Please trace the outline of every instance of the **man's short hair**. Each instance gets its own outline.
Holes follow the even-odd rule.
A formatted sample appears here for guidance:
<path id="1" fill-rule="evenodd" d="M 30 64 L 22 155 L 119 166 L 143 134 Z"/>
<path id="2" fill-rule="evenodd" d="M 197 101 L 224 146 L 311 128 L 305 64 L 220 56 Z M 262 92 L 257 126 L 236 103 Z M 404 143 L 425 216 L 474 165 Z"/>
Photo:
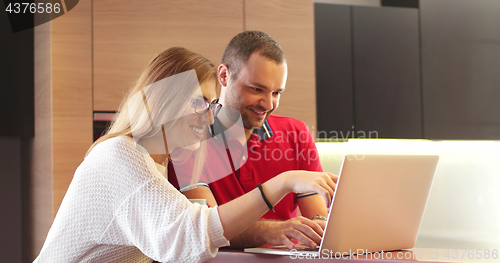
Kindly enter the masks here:
<path id="1" fill-rule="evenodd" d="M 225 64 L 229 69 L 232 75 L 232 79 L 236 79 L 242 67 L 245 65 L 251 54 L 256 52 L 279 64 L 286 63 L 286 58 L 284 52 L 276 40 L 275 40 L 265 32 L 257 31 L 244 31 L 232 38 L 225 50 L 222 60 L 222 64 Z"/>

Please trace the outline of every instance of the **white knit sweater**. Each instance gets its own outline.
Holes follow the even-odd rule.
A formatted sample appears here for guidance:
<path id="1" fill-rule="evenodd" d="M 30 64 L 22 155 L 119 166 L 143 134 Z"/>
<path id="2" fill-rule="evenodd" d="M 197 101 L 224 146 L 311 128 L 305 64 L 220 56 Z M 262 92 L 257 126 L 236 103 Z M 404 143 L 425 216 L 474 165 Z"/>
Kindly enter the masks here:
<path id="1" fill-rule="evenodd" d="M 38 263 L 53 262 L 150 262 L 154 260 L 162 262 L 201 262 L 214 257 L 219 247 L 230 245 L 223 235 L 223 231 L 217 209 L 190 203 L 188 199 L 176 190 L 157 169 L 155 163 L 149 155 L 137 151 L 135 143 L 126 137 L 118 137 L 104 141 L 96 146 L 77 169 L 57 214 L 40 254 L 34 262 Z"/>

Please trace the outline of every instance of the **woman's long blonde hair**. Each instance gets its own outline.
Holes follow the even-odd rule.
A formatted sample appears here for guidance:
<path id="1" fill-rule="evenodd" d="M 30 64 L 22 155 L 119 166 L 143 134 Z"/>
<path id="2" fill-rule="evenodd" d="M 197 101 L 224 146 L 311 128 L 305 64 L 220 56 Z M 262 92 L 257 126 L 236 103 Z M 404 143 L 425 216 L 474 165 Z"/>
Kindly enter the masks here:
<path id="1" fill-rule="evenodd" d="M 161 132 L 161 124 L 164 124 L 165 134 L 191 103 L 190 99 L 199 89 L 200 85 L 208 81 L 217 79 L 216 67 L 207 59 L 182 47 L 173 47 L 164 51 L 154 58 L 145 69 L 135 84 L 127 93 L 119 106 L 119 110 L 105 134 L 93 143 L 87 152 L 88 155 L 96 145 L 108 139 L 119 136 L 146 138 Z M 196 154 L 195 163 L 191 183 L 197 182 L 200 173 L 205 159 L 206 144 L 202 142 Z M 171 82 L 167 85 L 155 85 L 164 79 L 174 76 L 180 76 L 181 80 Z M 186 74 L 180 74 L 192 70 L 196 71 L 197 80 Z M 143 106 L 147 100 L 147 107 Z"/>

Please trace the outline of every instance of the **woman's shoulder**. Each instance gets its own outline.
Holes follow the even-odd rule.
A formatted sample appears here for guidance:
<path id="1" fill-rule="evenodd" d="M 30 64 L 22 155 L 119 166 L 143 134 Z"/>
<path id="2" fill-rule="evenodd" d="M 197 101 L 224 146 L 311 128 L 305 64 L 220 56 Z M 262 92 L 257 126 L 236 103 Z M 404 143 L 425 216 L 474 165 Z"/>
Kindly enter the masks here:
<path id="1" fill-rule="evenodd" d="M 88 156 L 93 155 L 98 155 L 107 154 L 105 155 L 114 154 L 122 154 L 125 152 L 134 152 L 135 150 L 134 143 L 133 139 L 127 136 L 116 136 L 118 137 L 113 137 L 105 140 L 96 145 L 89 153 Z"/>
<path id="2" fill-rule="evenodd" d="M 123 136 L 119 136 L 117 137 L 110 138 L 96 145 L 89 153 L 85 158 L 84 162 L 94 165 L 98 165 L 123 164 L 133 164 L 137 165 L 144 162 L 144 154 L 140 152 L 136 144 L 131 137 Z"/>
<path id="3" fill-rule="evenodd" d="M 97 147 L 101 145 L 132 145 L 134 144 L 134 140 L 131 137 L 122 135 L 124 136 L 118 136 L 107 139 L 103 141 L 97 145 L 95 146 Z"/>
<path id="4" fill-rule="evenodd" d="M 145 155 L 137 149 L 137 146 L 133 140 L 125 136 L 110 138 L 98 144 L 91 150 L 77 170 L 75 176 L 78 175 L 97 177 L 104 182 L 110 177 L 113 181 L 119 180 L 123 183 L 129 180 L 131 185 L 150 180 L 152 178 L 151 165 Z"/>

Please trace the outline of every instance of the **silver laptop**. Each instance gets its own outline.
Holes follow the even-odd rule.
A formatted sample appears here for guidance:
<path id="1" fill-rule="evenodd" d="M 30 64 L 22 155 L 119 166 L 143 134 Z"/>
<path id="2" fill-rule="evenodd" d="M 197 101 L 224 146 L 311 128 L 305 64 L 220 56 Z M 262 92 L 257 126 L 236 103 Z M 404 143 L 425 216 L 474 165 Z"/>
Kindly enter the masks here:
<path id="1" fill-rule="evenodd" d="M 322 241 L 318 249 L 310 252 L 308 248 L 290 250 L 283 246 L 245 249 L 245 252 L 286 255 L 292 255 L 296 253 L 318 255 L 326 250 L 327 254 L 336 253 L 352 253 L 389 251 L 413 248 L 415 244 L 438 162 L 439 156 L 432 155 L 346 155 L 343 161 Z"/>

